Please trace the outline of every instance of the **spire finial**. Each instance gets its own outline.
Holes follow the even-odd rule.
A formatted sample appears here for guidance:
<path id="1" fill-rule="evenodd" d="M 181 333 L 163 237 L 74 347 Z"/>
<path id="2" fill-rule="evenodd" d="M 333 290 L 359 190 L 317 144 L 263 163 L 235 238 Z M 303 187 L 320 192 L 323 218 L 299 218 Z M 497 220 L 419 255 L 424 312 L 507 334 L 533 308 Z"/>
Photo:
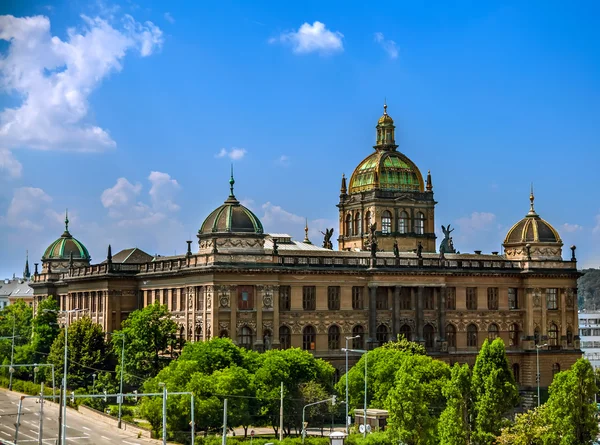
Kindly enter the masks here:
<path id="1" fill-rule="evenodd" d="M 65 216 L 65 232 L 68 232 L 68 226 L 69 222 L 68 215 L 68 209 L 66 209 Z"/>
<path id="2" fill-rule="evenodd" d="M 537 216 L 537 215 L 534 209 L 534 202 L 535 198 L 534 193 L 533 183 L 531 183 L 530 188 L 530 198 L 529 196 L 530 203 L 530 209 L 528 213 L 528 216 Z"/>
<path id="3" fill-rule="evenodd" d="M 429 169 L 428 171 L 426 183 L 426 190 L 428 191 L 432 191 L 433 185 L 432 187 L 432 182 L 431 173 Z"/>
<path id="4" fill-rule="evenodd" d="M 31 276 L 29 268 L 28 257 L 28 250 L 26 250 L 26 261 L 23 276 L 24 279 L 29 280 Z"/>
<path id="5" fill-rule="evenodd" d="M 384 113 L 382 114 L 387 115 L 387 102 L 385 97 L 384 100 Z"/>
<path id="6" fill-rule="evenodd" d="M 305 238 L 303 242 L 307 244 L 312 244 L 308 237 L 308 232 L 309 230 L 308 225 L 308 221 L 306 217 L 305 228 L 304 227 L 305 234 Z"/>
<path id="7" fill-rule="evenodd" d="M 231 174 L 229 182 L 230 186 L 230 197 L 234 197 L 234 185 L 235 183 L 233 171 L 233 164 L 231 164 Z"/>

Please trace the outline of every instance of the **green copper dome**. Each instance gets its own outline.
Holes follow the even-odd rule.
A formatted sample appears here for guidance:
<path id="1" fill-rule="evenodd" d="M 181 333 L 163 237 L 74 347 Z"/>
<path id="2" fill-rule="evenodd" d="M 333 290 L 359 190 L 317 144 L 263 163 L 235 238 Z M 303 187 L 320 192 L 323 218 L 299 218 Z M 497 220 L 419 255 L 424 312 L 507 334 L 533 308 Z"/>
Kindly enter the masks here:
<path id="1" fill-rule="evenodd" d="M 424 191 L 424 183 L 423 178 L 417 166 L 403 154 L 394 150 L 379 150 L 370 155 L 362 161 L 354 171 L 350 180 L 349 193 L 356 193 L 376 189 L 388 191 Z"/>
<path id="2" fill-rule="evenodd" d="M 43 255 L 42 260 L 49 260 L 56 259 L 65 260 L 69 260 L 71 257 L 75 260 L 90 260 L 90 256 L 88 250 L 81 242 L 74 238 L 72 236 L 68 230 L 68 225 L 69 221 L 67 216 L 65 219 L 65 230 L 60 238 L 59 238 L 48 246 Z"/>
<path id="3" fill-rule="evenodd" d="M 227 200 L 219 207 L 209 214 L 203 223 L 199 231 L 199 235 L 206 235 L 214 233 L 263 234 L 263 227 L 261 222 L 253 212 L 241 204 L 234 195 L 233 190 L 233 186 L 235 182 L 232 171 L 230 182 L 230 194 Z"/>

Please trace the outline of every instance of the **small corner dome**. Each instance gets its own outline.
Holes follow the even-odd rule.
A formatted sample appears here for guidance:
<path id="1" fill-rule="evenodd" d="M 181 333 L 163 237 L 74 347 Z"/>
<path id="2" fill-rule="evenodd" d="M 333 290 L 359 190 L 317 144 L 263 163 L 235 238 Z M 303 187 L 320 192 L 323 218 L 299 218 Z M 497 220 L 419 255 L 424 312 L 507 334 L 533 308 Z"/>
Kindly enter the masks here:
<path id="1" fill-rule="evenodd" d="M 532 191 L 530 195 L 530 209 L 526 216 L 511 227 L 508 232 L 503 243 L 507 257 L 514 259 L 549 260 L 562 260 L 562 249 L 563 243 L 557 230 L 549 223 L 540 217 L 534 210 L 534 196 Z"/>
<path id="2" fill-rule="evenodd" d="M 67 216 L 65 219 L 65 230 L 61 236 L 47 247 L 42 257 L 43 260 L 67 260 L 71 259 L 89 262 L 91 258 L 87 249 L 83 244 L 71 235 L 68 229 L 68 225 L 69 221 Z"/>
<path id="3" fill-rule="evenodd" d="M 264 232 L 262 224 L 258 217 L 249 209 L 241 204 L 236 198 L 233 192 L 233 186 L 235 182 L 232 175 L 230 181 L 230 195 L 224 203 L 209 214 L 202 224 L 198 234 L 200 236 L 207 236 L 213 234 L 225 233 L 236 234 L 250 234 L 263 235 Z"/>

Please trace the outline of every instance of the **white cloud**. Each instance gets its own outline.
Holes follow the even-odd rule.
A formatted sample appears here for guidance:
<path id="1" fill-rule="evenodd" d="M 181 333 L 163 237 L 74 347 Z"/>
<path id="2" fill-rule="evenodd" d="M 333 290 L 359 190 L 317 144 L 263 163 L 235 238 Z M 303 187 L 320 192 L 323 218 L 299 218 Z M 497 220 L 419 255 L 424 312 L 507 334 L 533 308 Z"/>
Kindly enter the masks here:
<path id="1" fill-rule="evenodd" d="M 562 231 L 569 233 L 577 232 L 582 230 L 584 228 L 580 225 L 576 224 L 564 223 L 561 227 Z"/>
<path id="2" fill-rule="evenodd" d="M 290 157 L 286 155 L 282 155 L 278 158 L 277 162 L 281 165 L 285 167 L 289 166 L 291 163 Z"/>
<path id="3" fill-rule="evenodd" d="M 276 222 L 281 222 L 297 224 L 301 224 L 305 222 L 305 218 L 299 216 L 285 210 L 281 206 L 275 205 L 270 202 L 268 202 L 262 205 L 262 210 L 264 213 L 261 219 L 264 225 L 272 225 Z"/>
<path id="4" fill-rule="evenodd" d="M 391 59 L 394 59 L 398 57 L 398 51 L 397 46 L 395 41 L 391 40 L 386 40 L 383 33 L 377 31 L 374 36 L 376 42 L 381 46 Z"/>
<path id="5" fill-rule="evenodd" d="M 17 178 L 21 177 L 22 173 L 22 164 L 16 159 L 11 151 L 4 149 L 0 149 L 0 171 L 4 170 L 9 178 Z"/>
<path id="6" fill-rule="evenodd" d="M 0 112 L 0 140 L 7 149 L 24 147 L 48 150 L 100 151 L 117 146 L 108 131 L 89 122 L 89 96 L 111 72 L 121 71 L 123 58 L 129 51 L 136 50 L 143 57 L 150 55 L 163 44 L 162 31 L 151 22 L 138 23 L 129 15 L 124 16 L 118 29 L 107 21 L 98 17 L 92 18 L 82 15 L 83 25 L 80 30 L 69 27 L 65 41 L 50 33 L 50 20 L 44 16 L 18 18 L 10 15 L 0 16 L 0 40 L 9 41 L 8 49 L 0 60 L 0 87 L 6 92 L 22 98 L 21 104 L 14 108 L 6 108 Z"/>
<path id="7" fill-rule="evenodd" d="M 52 202 L 52 198 L 43 190 L 39 188 L 29 187 L 23 187 L 15 189 L 12 201 L 9 205 L 6 215 L 0 219 L 0 222 L 14 228 L 41 231 L 44 227 L 43 223 L 44 221 L 42 216 L 49 203 Z"/>
<path id="8" fill-rule="evenodd" d="M 322 54 L 326 54 L 343 51 L 343 34 L 337 31 L 333 32 L 327 29 L 323 23 L 316 21 L 311 25 L 306 22 L 299 27 L 298 31 L 285 32 L 275 38 L 270 38 L 269 43 L 281 43 L 291 45 L 294 53 L 306 53 L 317 52 Z"/>
<path id="9" fill-rule="evenodd" d="M 169 23 L 174 24 L 175 22 L 175 20 L 171 14 L 172 13 L 166 12 L 164 14 L 165 21 L 166 19 Z"/>
<path id="10" fill-rule="evenodd" d="M 148 178 L 152 185 L 149 194 L 154 208 L 163 208 L 171 212 L 179 210 L 181 207 L 173 202 L 173 198 L 176 192 L 180 187 L 177 181 L 171 178 L 169 174 L 155 171 L 152 171 Z"/>
<path id="11" fill-rule="evenodd" d="M 174 198 L 180 187 L 177 181 L 168 174 L 163 172 L 152 171 L 147 178 L 151 185 L 148 193 L 149 203 L 138 200 L 143 187 L 140 183 L 133 184 L 125 178 L 119 178 L 114 186 L 103 191 L 100 198 L 104 207 L 108 209 L 109 216 L 115 220 L 118 227 L 138 227 L 155 225 L 160 222 L 170 219 L 172 213 L 179 210 L 180 206 L 174 202 Z"/>
<path id="12" fill-rule="evenodd" d="M 234 147 L 228 150 L 224 148 L 220 148 L 222 149 L 214 156 L 218 158 L 228 157 L 232 160 L 240 160 L 244 157 L 247 152 L 245 149 L 241 148 L 236 148 Z"/>
<path id="13" fill-rule="evenodd" d="M 492 227 L 495 227 L 496 216 L 492 213 L 486 212 L 473 212 L 470 216 L 461 218 L 455 221 L 462 232 L 472 232 L 484 230 L 487 230 Z"/>

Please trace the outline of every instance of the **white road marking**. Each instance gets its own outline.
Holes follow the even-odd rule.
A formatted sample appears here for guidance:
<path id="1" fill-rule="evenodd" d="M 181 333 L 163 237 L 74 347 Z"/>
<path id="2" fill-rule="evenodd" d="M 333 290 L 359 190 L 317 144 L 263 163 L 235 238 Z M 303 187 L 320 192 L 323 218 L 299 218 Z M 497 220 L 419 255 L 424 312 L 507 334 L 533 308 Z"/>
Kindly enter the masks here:
<path id="1" fill-rule="evenodd" d="M 123 440 L 123 444 L 124 443 L 128 445 L 141 445 L 138 443 L 129 442 L 124 440 Z"/>
<path id="2" fill-rule="evenodd" d="M 0 408 L 0 412 L 5 412 L 5 410 Z"/>
<path id="3" fill-rule="evenodd" d="M 75 441 L 81 439 L 87 439 L 90 437 L 88 436 L 81 436 L 79 437 L 67 437 L 67 440 L 70 440 Z"/>
<path id="4" fill-rule="evenodd" d="M 31 409 L 26 407 L 24 407 L 25 410 L 30 411 L 31 411 Z"/>
<path id="5" fill-rule="evenodd" d="M 91 429 L 84 426 L 81 427 L 86 430 L 91 431 Z"/>
<path id="6" fill-rule="evenodd" d="M 53 421 L 56 420 L 48 417 L 47 417 L 46 419 L 49 421 Z"/>
<path id="7" fill-rule="evenodd" d="M 0 434 L 3 434 L 9 437 L 12 437 L 12 435 L 4 431 L 0 431 Z"/>
<path id="8" fill-rule="evenodd" d="M 31 429 L 29 429 L 30 432 L 34 434 L 38 434 L 38 431 L 35 431 Z"/>
<path id="9" fill-rule="evenodd" d="M 106 440 L 110 440 L 108 441 L 112 440 L 110 439 L 109 438 L 105 436 L 102 436 L 100 437 Z"/>

